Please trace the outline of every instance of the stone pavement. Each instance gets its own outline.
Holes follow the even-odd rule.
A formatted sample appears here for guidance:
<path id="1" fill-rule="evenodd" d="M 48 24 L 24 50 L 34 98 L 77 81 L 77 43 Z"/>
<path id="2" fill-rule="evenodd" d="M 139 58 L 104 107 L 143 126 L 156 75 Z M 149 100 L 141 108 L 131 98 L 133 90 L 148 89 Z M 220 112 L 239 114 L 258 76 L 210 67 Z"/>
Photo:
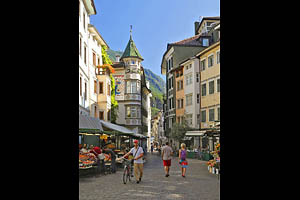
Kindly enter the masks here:
<path id="1" fill-rule="evenodd" d="M 187 169 L 186 178 L 181 177 L 181 169 L 177 157 L 172 159 L 172 164 L 169 177 L 165 177 L 162 161 L 160 156 L 154 153 L 152 156 L 149 152 L 147 155 L 147 162 L 144 166 L 144 174 L 142 180 L 139 184 L 136 184 L 134 176 L 131 183 L 123 184 L 122 177 L 122 169 L 120 169 L 114 174 L 110 174 L 103 176 L 84 178 L 80 178 L 79 183 L 79 200 L 97 200 L 136 199 L 141 199 L 145 200 L 150 199 L 167 199 L 212 200 L 220 200 L 220 180 L 218 180 L 217 175 L 209 173 L 207 169 L 206 161 L 203 161 L 195 159 L 188 159 L 189 165 Z"/>

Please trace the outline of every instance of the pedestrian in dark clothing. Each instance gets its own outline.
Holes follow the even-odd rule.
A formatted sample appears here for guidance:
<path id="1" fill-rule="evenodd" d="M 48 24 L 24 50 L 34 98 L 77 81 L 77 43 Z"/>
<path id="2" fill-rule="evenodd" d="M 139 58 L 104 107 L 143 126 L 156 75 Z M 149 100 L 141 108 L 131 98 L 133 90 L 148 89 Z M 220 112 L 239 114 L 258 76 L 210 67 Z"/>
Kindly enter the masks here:
<path id="1" fill-rule="evenodd" d="M 116 171 L 116 163 L 115 165 L 116 156 L 114 152 L 110 149 L 106 149 L 103 151 L 107 154 L 109 154 L 111 159 L 111 163 L 112 173 L 115 173 Z"/>
<path id="2" fill-rule="evenodd" d="M 153 148 L 154 148 L 152 143 L 151 146 L 151 155 L 153 152 Z"/>

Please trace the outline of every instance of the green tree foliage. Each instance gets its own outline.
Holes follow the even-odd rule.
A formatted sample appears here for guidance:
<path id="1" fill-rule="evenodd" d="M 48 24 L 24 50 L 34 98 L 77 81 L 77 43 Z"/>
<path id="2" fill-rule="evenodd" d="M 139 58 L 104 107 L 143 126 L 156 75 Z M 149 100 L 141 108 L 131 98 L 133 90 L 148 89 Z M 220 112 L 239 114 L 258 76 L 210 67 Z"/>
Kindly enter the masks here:
<path id="1" fill-rule="evenodd" d="M 115 99 L 115 81 L 114 77 L 110 74 L 111 82 L 111 121 L 112 123 L 116 123 L 117 115 L 118 106 L 118 102 Z M 112 62 L 109 57 L 106 51 L 107 50 L 106 46 L 102 46 L 102 56 L 103 64 L 112 64 Z"/>
<path id="2" fill-rule="evenodd" d="M 184 124 L 174 123 L 171 129 L 171 135 L 170 133 L 171 138 L 175 139 L 175 140 L 179 141 L 180 144 L 182 142 L 184 137 L 187 130 L 187 128 Z"/>

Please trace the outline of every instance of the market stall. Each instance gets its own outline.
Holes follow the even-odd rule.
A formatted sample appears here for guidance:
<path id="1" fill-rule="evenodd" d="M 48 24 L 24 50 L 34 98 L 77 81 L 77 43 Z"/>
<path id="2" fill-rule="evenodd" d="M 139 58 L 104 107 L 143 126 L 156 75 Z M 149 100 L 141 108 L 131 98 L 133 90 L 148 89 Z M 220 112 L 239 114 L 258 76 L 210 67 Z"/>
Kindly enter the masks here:
<path id="1" fill-rule="evenodd" d="M 215 150 L 211 152 L 211 154 L 213 157 L 213 159 L 212 159 L 207 162 L 208 167 L 208 171 L 211 173 L 220 175 L 218 174 L 220 174 L 220 143 L 216 143 L 215 148 Z"/>
<path id="2" fill-rule="evenodd" d="M 187 137 L 189 137 L 191 142 L 190 141 L 189 149 L 187 151 L 187 158 L 196 158 L 200 157 L 198 155 L 199 151 L 198 147 L 200 146 L 202 150 L 202 145 L 200 139 L 201 135 L 202 137 L 206 131 L 195 130 L 193 131 L 187 131 L 185 135 Z"/>
<path id="3" fill-rule="evenodd" d="M 129 129 L 125 127 L 114 124 L 100 120 L 101 124 L 103 128 L 103 133 L 104 133 L 109 136 L 104 140 L 102 144 L 104 148 L 108 148 L 113 150 L 116 155 L 117 159 L 123 156 L 130 149 L 131 145 L 130 141 L 132 137 L 135 137 L 134 132 Z M 117 166 L 121 167 L 122 161 L 118 159 L 116 160 Z"/>
<path id="4" fill-rule="evenodd" d="M 99 119 L 88 116 L 86 116 L 79 114 L 79 144 L 82 148 L 82 144 L 86 144 L 89 148 L 92 144 L 95 148 L 95 146 L 99 146 L 100 137 L 102 134 L 103 130 Z M 80 176 L 98 173 L 100 170 L 100 166 L 95 155 L 92 153 L 90 153 L 90 149 L 86 149 L 85 151 L 79 151 L 79 174 Z"/>

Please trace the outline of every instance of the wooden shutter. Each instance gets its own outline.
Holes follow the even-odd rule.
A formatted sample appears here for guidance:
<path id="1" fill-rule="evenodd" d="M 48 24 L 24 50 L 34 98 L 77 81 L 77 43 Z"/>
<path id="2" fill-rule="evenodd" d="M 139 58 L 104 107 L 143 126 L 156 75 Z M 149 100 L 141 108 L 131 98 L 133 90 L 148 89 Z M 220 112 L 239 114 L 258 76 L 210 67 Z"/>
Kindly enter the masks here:
<path id="1" fill-rule="evenodd" d="M 87 98 L 87 83 L 85 81 L 85 101 Z"/>
<path id="2" fill-rule="evenodd" d="M 97 93 L 97 82 L 98 81 L 94 80 L 94 93 Z"/>
<path id="3" fill-rule="evenodd" d="M 96 55 L 93 51 L 93 65 L 96 66 Z"/>
<path id="4" fill-rule="evenodd" d="M 80 36 L 80 41 L 79 52 L 81 58 L 82 56 L 82 40 Z"/>
<path id="5" fill-rule="evenodd" d="M 82 96 L 82 78 L 80 76 L 80 96 Z"/>
<path id="6" fill-rule="evenodd" d="M 87 57 L 86 52 L 86 45 L 84 48 L 84 63 L 86 64 Z"/>

